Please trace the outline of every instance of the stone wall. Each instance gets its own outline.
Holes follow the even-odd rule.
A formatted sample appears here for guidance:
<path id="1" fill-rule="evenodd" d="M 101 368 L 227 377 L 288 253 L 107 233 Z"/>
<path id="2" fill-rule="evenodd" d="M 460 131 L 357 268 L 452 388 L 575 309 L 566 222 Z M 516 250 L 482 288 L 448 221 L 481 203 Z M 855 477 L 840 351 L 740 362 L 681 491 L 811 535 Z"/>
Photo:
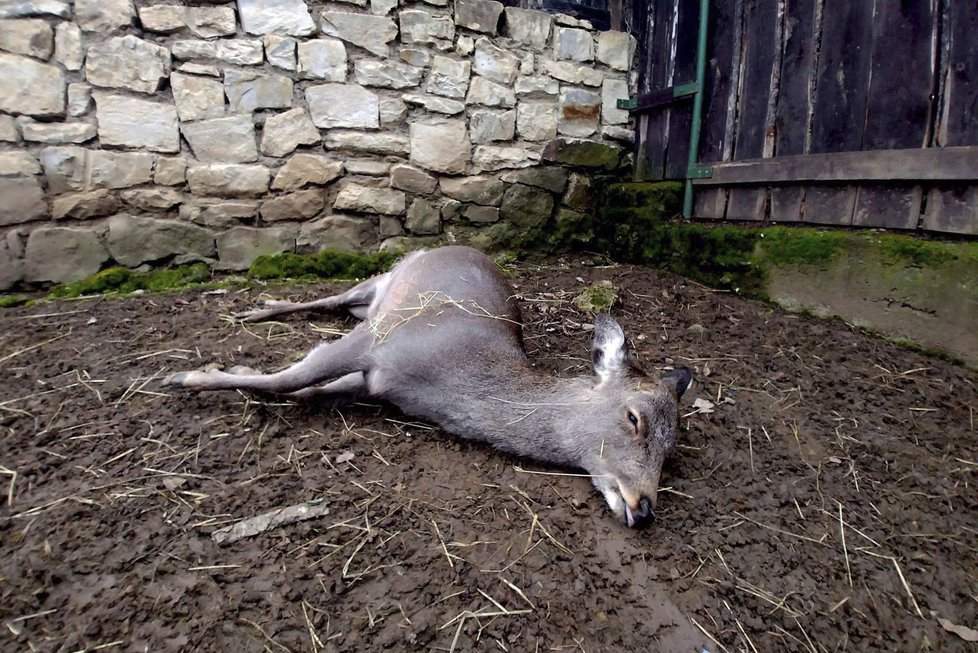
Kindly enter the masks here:
<path id="1" fill-rule="evenodd" d="M 16 0 L 0 3 L 0 288 L 80 279 L 114 263 L 132 267 L 204 259 L 219 269 L 242 270 L 260 253 L 333 249 L 368 251 L 421 242 L 485 242 L 486 233 L 543 229 L 580 218 L 589 208 L 589 173 L 628 165 L 629 115 L 614 106 L 632 88 L 634 40 L 621 32 L 598 32 L 576 18 L 502 6 L 490 0 L 349 0 L 334 3 L 299 0 L 205 0 L 183 4 L 168 0 Z"/>

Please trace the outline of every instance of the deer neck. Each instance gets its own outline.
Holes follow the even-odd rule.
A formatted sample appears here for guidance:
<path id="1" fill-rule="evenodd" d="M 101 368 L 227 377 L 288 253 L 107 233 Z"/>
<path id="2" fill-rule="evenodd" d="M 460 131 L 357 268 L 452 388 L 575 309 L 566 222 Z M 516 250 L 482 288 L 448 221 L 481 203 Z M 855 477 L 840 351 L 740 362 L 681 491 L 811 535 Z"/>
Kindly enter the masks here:
<path id="1" fill-rule="evenodd" d="M 514 383 L 501 384 L 466 396 L 464 410 L 460 413 L 467 416 L 459 429 L 451 429 L 463 437 L 484 441 L 501 450 L 542 462 L 579 468 L 589 455 L 591 444 L 579 435 L 582 427 L 593 427 L 594 421 L 603 414 L 601 397 L 595 391 L 589 378 L 554 378 L 526 368 Z"/>

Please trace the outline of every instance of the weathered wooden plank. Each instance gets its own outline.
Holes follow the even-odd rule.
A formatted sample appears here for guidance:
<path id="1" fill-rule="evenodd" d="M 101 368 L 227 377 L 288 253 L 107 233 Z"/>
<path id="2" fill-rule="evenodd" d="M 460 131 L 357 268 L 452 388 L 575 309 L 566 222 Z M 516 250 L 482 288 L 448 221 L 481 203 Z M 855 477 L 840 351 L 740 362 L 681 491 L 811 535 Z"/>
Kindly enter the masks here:
<path id="1" fill-rule="evenodd" d="M 726 213 L 726 220 L 749 221 L 757 221 L 764 220 L 766 216 L 767 200 L 767 189 L 762 187 L 733 187 L 729 189 Z"/>
<path id="2" fill-rule="evenodd" d="M 933 58 L 936 14 L 933 0 L 920 0 L 913 2 L 874 2 L 871 65 L 871 76 L 868 88 L 865 127 L 861 149 L 871 150 L 924 147 L 926 143 L 931 100 L 935 74 Z"/>
<path id="3" fill-rule="evenodd" d="M 922 227 L 932 231 L 978 236 L 978 186 L 973 185 L 967 186 L 960 185 L 948 187 L 944 186 L 932 188 L 928 191 L 926 208 L 923 216 Z"/>
<path id="4" fill-rule="evenodd" d="M 920 206 L 922 194 L 919 186 L 880 184 L 865 184 L 859 186 L 852 221 L 852 226 L 875 227 L 891 229 L 916 229 L 920 214 Z"/>
<path id="5" fill-rule="evenodd" d="M 705 188 L 694 194 L 694 208 L 693 217 L 698 218 L 722 220 L 725 215 L 727 196 L 727 191 L 723 188 Z"/>
<path id="6" fill-rule="evenodd" d="M 732 152 L 732 146 L 734 105 L 738 88 L 741 24 L 743 0 L 710 0 L 710 35 L 704 94 L 702 133 L 698 157 L 700 162 L 717 162 L 723 160 L 727 152 Z"/>
<path id="7" fill-rule="evenodd" d="M 672 0 L 651 0 L 649 7 L 650 15 L 647 35 L 648 51 L 651 55 L 644 77 L 640 79 L 640 88 L 643 93 L 671 86 L 671 55 L 673 4 Z M 665 166 L 668 142 L 669 111 L 657 111 L 649 114 L 645 121 L 645 128 L 641 147 L 642 167 L 642 180 L 656 180 L 665 178 Z"/>
<path id="8" fill-rule="evenodd" d="M 872 34 L 873 2 L 855 2 L 848 0 L 825 0 L 824 6 L 812 132 L 811 153 L 860 151 L 865 124 L 866 92 L 869 83 L 871 50 L 868 46 L 868 37 Z"/>
<path id="9" fill-rule="evenodd" d="M 761 2 L 748 2 L 745 6 L 743 40 L 743 53 L 741 61 L 742 88 L 737 108 L 737 127 L 733 159 L 749 159 L 763 156 L 765 140 L 769 130 L 768 109 L 772 93 L 772 77 L 776 68 L 780 77 L 780 62 L 781 46 L 777 38 L 780 33 L 779 3 L 775 0 Z"/>
<path id="10" fill-rule="evenodd" d="M 945 110 L 940 129 L 942 135 L 941 144 L 949 146 L 968 145 L 978 145 L 978 69 L 978 3 L 965 0 L 954 0 L 948 4 L 949 23 L 946 27 L 949 34 L 948 55 L 948 77 L 944 86 L 945 96 L 943 100 Z"/>
<path id="11" fill-rule="evenodd" d="M 694 180 L 696 185 L 717 185 L 771 183 L 803 181 L 885 181 L 889 180 L 928 181 L 950 180 L 957 181 L 978 181 L 978 145 L 968 147 L 912 149 L 801 155 L 716 164 L 711 178 Z"/>
<path id="12" fill-rule="evenodd" d="M 809 122 L 811 118 L 812 89 L 815 60 L 815 21 L 819 0 L 799 0 L 786 3 L 784 42 L 778 101 L 775 124 L 775 155 L 796 155 L 805 153 Z"/>
<path id="13" fill-rule="evenodd" d="M 807 224 L 818 224 L 842 226 L 849 226 L 852 220 L 857 192 L 857 188 L 853 186 L 821 186 L 805 186 L 804 191 L 804 200 L 802 210 L 803 222 Z"/>
<path id="14" fill-rule="evenodd" d="M 696 54 L 700 4 L 695 0 L 680 0 L 675 18 L 675 62 L 672 74 L 672 84 L 676 85 L 695 81 L 696 71 Z M 684 179 L 686 175 L 692 119 L 692 101 L 671 106 L 668 110 L 670 112 L 667 157 L 664 176 L 668 179 Z"/>
<path id="15" fill-rule="evenodd" d="M 770 189 L 770 218 L 772 222 L 798 222 L 803 219 L 802 210 L 802 205 L 804 197 L 804 187 L 798 186 L 775 186 Z"/>

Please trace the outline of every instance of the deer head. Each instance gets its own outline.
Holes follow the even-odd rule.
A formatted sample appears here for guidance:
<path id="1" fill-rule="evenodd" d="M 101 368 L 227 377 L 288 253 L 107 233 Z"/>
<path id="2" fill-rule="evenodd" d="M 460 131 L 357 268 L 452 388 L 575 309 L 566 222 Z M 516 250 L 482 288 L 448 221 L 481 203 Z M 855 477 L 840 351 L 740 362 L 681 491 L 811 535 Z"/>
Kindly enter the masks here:
<path id="1" fill-rule="evenodd" d="M 675 445 L 678 429 L 678 400 L 693 382 L 690 371 L 684 367 L 669 372 L 658 378 L 647 376 L 638 365 L 619 324 L 608 315 L 597 315 L 592 353 L 595 376 L 592 391 L 601 409 L 590 424 L 578 426 L 590 433 L 580 442 L 587 450 L 581 452 L 581 464 L 592 476 L 593 485 L 601 492 L 612 511 L 630 527 L 642 528 L 654 522 L 658 487 L 663 463 Z M 596 429 L 599 443 L 594 445 Z"/>

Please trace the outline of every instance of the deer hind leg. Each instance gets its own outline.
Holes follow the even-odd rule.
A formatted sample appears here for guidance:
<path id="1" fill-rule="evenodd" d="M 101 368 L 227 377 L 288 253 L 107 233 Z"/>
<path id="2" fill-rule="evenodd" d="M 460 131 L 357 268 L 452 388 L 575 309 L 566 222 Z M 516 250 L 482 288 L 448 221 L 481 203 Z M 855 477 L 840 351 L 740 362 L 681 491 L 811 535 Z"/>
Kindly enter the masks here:
<path id="1" fill-rule="evenodd" d="M 354 373 L 362 373 L 365 362 L 361 359 L 368 348 L 372 338 L 368 329 L 358 327 L 338 340 L 317 346 L 301 361 L 279 372 L 268 374 L 255 373 L 250 370 L 236 370 L 243 373 L 233 373 L 217 371 L 190 371 L 173 374 L 164 381 L 164 385 L 187 388 L 194 390 L 231 390 L 236 389 L 279 394 L 297 392 L 329 379 L 342 379 Z"/>
<path id="2" fill-rule="evenodd" d="M 301 401 L 312 401 L 323 402 L 333 405 L 347 404 L 368 396 L 366 377 L 362 371 L 356 371 L 323 385 L 313 386 L 291 393 L 290 396 Z"/>
<path id="3" fill-rule="evenodd" d="M 308 302 L 295 303 L 286 301 L 268 300 L 262 300 L 258 301 L 259 309 L 239 313 L 234 316 L 244 322 L 255 322 L 267 320 L 277 316 L 304 311 L 317 310 L 346 310 L 354 316 L 360 319 L 365 319 L 369 307 L 379 289 L 386 287 L 389 277 L 389 272 L 371 278 L 340 294 Z"/>

